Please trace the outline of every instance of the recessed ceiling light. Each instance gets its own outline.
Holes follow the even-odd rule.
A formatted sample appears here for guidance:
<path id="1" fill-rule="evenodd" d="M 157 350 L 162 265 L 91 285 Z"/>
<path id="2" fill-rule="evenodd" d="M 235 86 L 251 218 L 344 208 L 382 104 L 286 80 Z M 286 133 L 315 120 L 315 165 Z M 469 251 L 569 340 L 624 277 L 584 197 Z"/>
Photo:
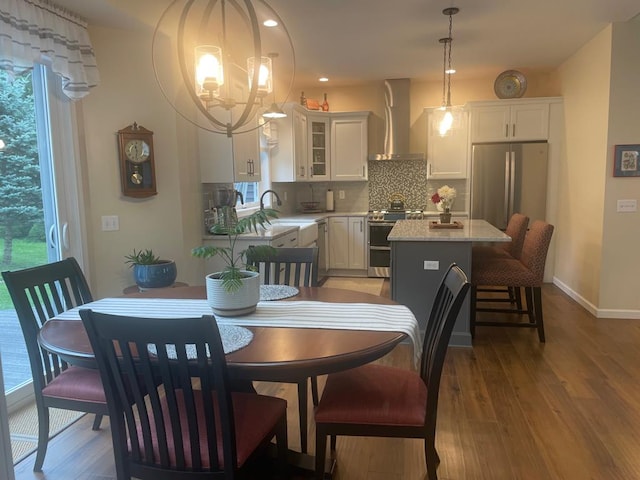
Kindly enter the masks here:
<path id="1" fill-rule="evenodd" d="M 328 82 L 329 80 L 329 78 L 325 77 L 320 77 L 318 80 L 321 82 Z"/>
<path id="2" fill-rule="evenodd" d="M 278 25 L 278 23 L 277 21 L 272 19 L 268 19 L 263 22 L 263 25 L 267 27 L 274 27 Z"/>

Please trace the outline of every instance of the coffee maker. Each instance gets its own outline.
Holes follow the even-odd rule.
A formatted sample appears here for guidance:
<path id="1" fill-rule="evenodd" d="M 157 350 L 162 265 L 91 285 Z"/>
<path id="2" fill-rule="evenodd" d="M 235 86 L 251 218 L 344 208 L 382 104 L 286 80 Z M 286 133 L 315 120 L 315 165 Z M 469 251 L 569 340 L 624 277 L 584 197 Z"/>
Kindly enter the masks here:
<path id="1" fill-rule="evenodd" d="M 216 225 L 226 229 L 234 227 L 239 222 L 235 206 L 239 198 L 242 205 L 244 201 L 242 193 L 232 188 L 217 187 L 210 193 L 209 202 L 209 211 L 205 216 L 205 227 L 209 233 L 212 227 Z"/>

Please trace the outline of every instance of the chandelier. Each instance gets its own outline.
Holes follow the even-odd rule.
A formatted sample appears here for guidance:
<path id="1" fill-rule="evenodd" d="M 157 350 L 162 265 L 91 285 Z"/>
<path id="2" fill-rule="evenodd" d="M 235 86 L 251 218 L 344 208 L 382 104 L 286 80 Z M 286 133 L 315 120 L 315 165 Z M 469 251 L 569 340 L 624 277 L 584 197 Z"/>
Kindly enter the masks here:
<path id="1" fill-rule="evenodd" d="M 280 16 L 263 0 L 173 0 L 163 12 L 154 30 L 152 45 L 152 59 L 154 74 L 165 97 L 178 114 L 194 125 L 205 130 L 230 136 L 255 129 L 270 118 L 277 118 L 293 87 L 295 71 L 295 54 L 291 38 Z M 275 57 L 280 57 L 277 79 L 272 73 Z M 281 98 L 276 98 L 276 84 L 284 87 Z"/>
<path id="2" fill-rule="evenodd" d="M 452 16 L 458 13 L 459 9 L 455 7 L 451 7 L 443 10 L 443 14 L 449 16 L 449 23 L 448 36 L 438 40 L 444 47 L 443 66 L 443 83 L 442 104 L 440 109 L 441 115 L 440 121 L 437 122 L 438 132 L 441 136 L 447 135 L 454 125 L 454 108 L 451 104 L 451 75 L 455 73 L 455 69 L 451 67 L 452 35 Z"/>

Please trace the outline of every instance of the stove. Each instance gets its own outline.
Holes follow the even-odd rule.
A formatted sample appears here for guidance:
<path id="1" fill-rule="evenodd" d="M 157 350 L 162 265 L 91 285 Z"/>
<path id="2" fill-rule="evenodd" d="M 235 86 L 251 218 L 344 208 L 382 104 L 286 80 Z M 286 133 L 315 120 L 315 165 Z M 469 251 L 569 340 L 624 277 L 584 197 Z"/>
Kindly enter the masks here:
<path id="1" fill-rule="evenodd" d="M 394 222 L 398 220 L 423 220 L 424 215 L 422 210 L 373 210 L 368 212 L 368 220 L 370 223 L 375 222 Z"/>
<path id="2" fill-rule="evenodd" d="M 396 221 L 401 220 L 422 220 L 424 215 L 422 210 L 374 210 L 368 212 L 368 277 L 390 277 L 390 243 L 387 238 Z"/>

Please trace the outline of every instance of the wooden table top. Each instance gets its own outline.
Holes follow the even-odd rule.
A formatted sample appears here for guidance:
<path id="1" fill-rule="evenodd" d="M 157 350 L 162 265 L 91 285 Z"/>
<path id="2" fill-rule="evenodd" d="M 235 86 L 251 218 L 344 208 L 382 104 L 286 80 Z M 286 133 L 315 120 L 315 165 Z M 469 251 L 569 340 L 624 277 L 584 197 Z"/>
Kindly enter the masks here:
<path id="1" fill-rule="evenodd" d="M 227 355 L 227 362 L 235 377 L 245 379 L 289 382 L 301 380 L 312 375 L 320 375 L 343 370 L 365 364 L 384 356 L 407 336 L 400 332 L 276 327 L 248 327 L 255 335 L 249 345 Z M 45 323 L 39 334 L 39 341 L 42 346 L 72 364 L 95 368 L 95 359 L 82 321 L 72 320 L 58 320 L 54 318 Z M 356 291 L 320 287 L 298 287 L 301 293 L 287 300 L 318 301 L 340 303 L 367 303 L 391 305 L 396 303 L 387 298 Z M 126 297 L 202 299 L 206 298 L 205 286 L 162 289 L 132 293 Z"/>

